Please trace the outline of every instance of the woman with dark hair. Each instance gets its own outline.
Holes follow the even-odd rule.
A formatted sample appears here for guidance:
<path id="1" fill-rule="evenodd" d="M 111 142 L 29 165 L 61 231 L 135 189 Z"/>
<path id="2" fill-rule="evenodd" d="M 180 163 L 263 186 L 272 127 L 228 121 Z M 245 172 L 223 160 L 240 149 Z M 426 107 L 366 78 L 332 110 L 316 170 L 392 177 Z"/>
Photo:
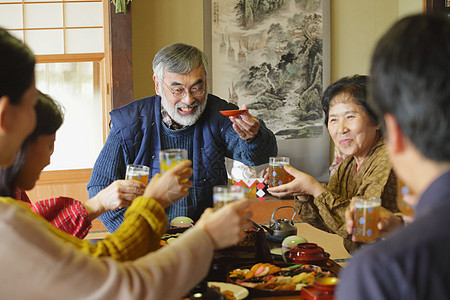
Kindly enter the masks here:
<path id="1" fill-rule="evenodd" d="M 350 77 L 344 77 L 328 87 L 322 97 L 322 107 L 325 113 L 325 123 L 335 145 L 346 157 L 338 166 L 335 173 L 327 184 L 321 184 L 311 176 L 290 166 L 284 168 L 295 178 L 292 182 L 276 187 L 269 188 L 268 192 L 275 196 L 281 197 L 288 196 L 296 196 L 295 206 L 301 219 L 306 222 L 322 230 L 337 234 L 344 238 L 344 245 L 349 253 L 360 245 L 351 241 L 351 236 L 346 231 L 345 212 L 350 203 L 353 196 L 368 196 L 381 198 L 383 207 L 393 212 L 397 211 L 396 197 L 397 191 L 396 177 L 392 169 L 376 116 L 367 104 L 367 92 L 368 76 L 355 75 Z"/>
<path id="2" fill-rule="evenodd" d="M 0 195 L 13 197 L 30 204 L 33 211 L 46 219 L 55 227 L 79 238 L 84 238 L 91 228 L 93 220 L 106 211 L 123 207 L 128 207 L 133 199 L 143 194 L 145 185 L 136 181 L 128 180 L 117 180 L 94 197 L 83 203 L 70 197 L 59 197 L 38 201 L 32 204 L 25 191 L 33 189 L 41 172 L 50 162 L 50 158 L 53 152 L 56 132 L 62 124 L 64 118 L 62 107 L 48 95 L 39 92 L 38 100 L 35 107 L 37 120 L 35 129 L 25 142 L 19 152 L 13 165 L 7 168 L 0 168 Z M 159 246 L 155 244 L 154 249 Z"/>
<path id="3" fill-rule="evenodd" d="M 0 195 L 14 197 L 17 178 L 20 170 L 23 169 L 30 144 L 35 143 L 38 137 L 42 135 L 50 135 L 55 134 L 62 124 L 63 122 L 63 113 L 61 107 L 54 101 L 46 95 L 38 91 L 38 100 L 34 107 L 36 114 L 36 124 L 33 132 L 29 135 L 16 155 L 14 163 L 7 168 L 0 168 Z"/>

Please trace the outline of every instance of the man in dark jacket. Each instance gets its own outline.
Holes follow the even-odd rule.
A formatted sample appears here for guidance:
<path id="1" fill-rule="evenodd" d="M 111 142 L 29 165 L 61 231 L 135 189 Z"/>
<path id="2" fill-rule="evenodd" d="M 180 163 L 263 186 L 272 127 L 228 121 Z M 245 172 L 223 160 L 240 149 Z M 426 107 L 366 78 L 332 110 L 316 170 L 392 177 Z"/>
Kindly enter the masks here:
<path id="1" fill-rule="evenodd" d="M 415 221 L 393 233 L 384 240 L 371 245 L 367 245 L 355 255 L 341 273 L 338 288 L 338 299 L 386 299 L 450 299 L 450 233 L 450 87 L 449 83 L 450 71 L 450 22 L 449 18 L 427 15 L 414 15 L 398 21 L 379 41 L 373 55 L 369 88 L 372 103 L 385 123 L 387 146 L 393 166 L 398 176 L 419 199 L 415 212 Z"/>
<path id="2" fill-rule="evenodd" d="M 193 163 L 193 187 L 189 190 L 189 194 L 166 209 L 169 221 L 178 216 L 187 216 L 197 220 L 205 208 L 212 206 L 212 186 L 227 184 L 227 175 L 225 165 L 225 157 L 237 160 L 247 165 L 260 165 L 268 162 L 269 157 L 277 155 L 277 146 L 274 134 L 259 120 L 253 117 L 243 104 L 244 114 L 238 117 L 225 117 L 218 111 L 239 109 L 238 107 L 206 92 L 206 59 L 204 54 L 195 47 L 183 44 L 173 44 L 163 48 L 154 56 L 153 67 L 156 95 L 135 101 L 123 107 L 111 111 L 111 129 L 106 142 L 94 166 L 88 187 L 90 199 L 116 179 L 125 178 L 126 164 L 138 164 L 150 166 L 150 178 L 159 172 L 159 152 L 164 149 L 179 148 L 187 150 L 189 158 Z M 99 218 L 111 233 L 122 223 L 126 207 L 102 214 Z"/>

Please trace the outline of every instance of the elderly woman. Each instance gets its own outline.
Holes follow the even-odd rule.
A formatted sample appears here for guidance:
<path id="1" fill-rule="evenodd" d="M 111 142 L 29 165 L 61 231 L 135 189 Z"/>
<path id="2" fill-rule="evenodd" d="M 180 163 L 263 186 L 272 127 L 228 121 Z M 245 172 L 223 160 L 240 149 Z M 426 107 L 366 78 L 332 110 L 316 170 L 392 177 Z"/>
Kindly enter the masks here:
<path id="1" fill-rule="evenodd" d="M 382 198 L 382 206 L 393 212 L 397 212 L 396 195 L 396 178 L 384 144 L 377 117 L 368 106 L 366 102 L 368 77 L 356 75 L 351 77 L 344 77 L 327 88 L 322 97 L 322 106 L 325 113 L 325 123 L 336 147 L 347 157 L 340 163 L 328 184 L 321 184 L 312 177 L 290 166 L 284 167 L 295 179 L 290 183 L 268 189 L 269 193 L 277 197 L 296 196 L 295 205 L 297 211 L 302 220 L 322 230 L 337 234 L 344 238 L 344 246 L 350 253 L 360 245 L 351 241 L 351 236 L 346 232 L 345 212 L 353 196 L 370 196 Z"/>

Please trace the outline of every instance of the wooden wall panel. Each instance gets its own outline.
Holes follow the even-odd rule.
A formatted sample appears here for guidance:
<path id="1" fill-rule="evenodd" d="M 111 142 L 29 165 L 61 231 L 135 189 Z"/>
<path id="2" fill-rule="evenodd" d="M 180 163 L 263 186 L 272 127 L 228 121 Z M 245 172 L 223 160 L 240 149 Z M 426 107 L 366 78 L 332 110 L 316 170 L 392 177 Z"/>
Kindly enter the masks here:
<path id="1" fill-rule="evenodd" d="M 82 202 L 88 201 L 88 194 L 86 186 L 90 178 L 92 169 L 81 169 L 77 170 L 70 170 L 48 171 L 41 172 L 40 178 L 33 189 L 27 193 L 31 201 L 33 202 L 54 197 L 65 196 L 73 198 Z M 101 231 L 106 231 L 106 229 L 101 221 L 96 218 L 92 223 L 93 225 L 90 231 L 92 232 Z"/>

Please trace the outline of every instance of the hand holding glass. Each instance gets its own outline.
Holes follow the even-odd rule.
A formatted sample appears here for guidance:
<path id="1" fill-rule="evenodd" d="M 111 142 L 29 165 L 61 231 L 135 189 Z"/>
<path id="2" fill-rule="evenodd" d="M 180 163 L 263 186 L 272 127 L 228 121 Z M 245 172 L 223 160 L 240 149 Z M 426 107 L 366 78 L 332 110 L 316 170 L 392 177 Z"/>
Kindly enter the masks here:
<path id="1" fill-rule="evenodd" d="M 293 178 L 290 174 L 285 171 L 284 166 L 289 165 L 290 161 L 289 157 L 270 157 L 269 160 L 269 178 L 268 183 L 269 187 L 275 187 L 284 184 L 288 183 L 293 180 Z"/>
<path id="2" fill-rule="evenodd" d="M 125 179 L 128 180 L 133 180 L 141 182 L 146 185 L 147 185 L 149 177 L 149 167 L 148 167 L 144 165 L 130 164 L 127 166 Z"/>
<path id="3" fill-rule="evenodd" d="M 161 174 L 163 174 L 171 168 L 176 165 L 177 165 L 182 162 L 187 160 L 188 155 L 187 154 L 187 150 L 183 149 L 168 149 L 164 150 L 161 150 L 159 154 L 160 162 L 160 170 Z"/>

